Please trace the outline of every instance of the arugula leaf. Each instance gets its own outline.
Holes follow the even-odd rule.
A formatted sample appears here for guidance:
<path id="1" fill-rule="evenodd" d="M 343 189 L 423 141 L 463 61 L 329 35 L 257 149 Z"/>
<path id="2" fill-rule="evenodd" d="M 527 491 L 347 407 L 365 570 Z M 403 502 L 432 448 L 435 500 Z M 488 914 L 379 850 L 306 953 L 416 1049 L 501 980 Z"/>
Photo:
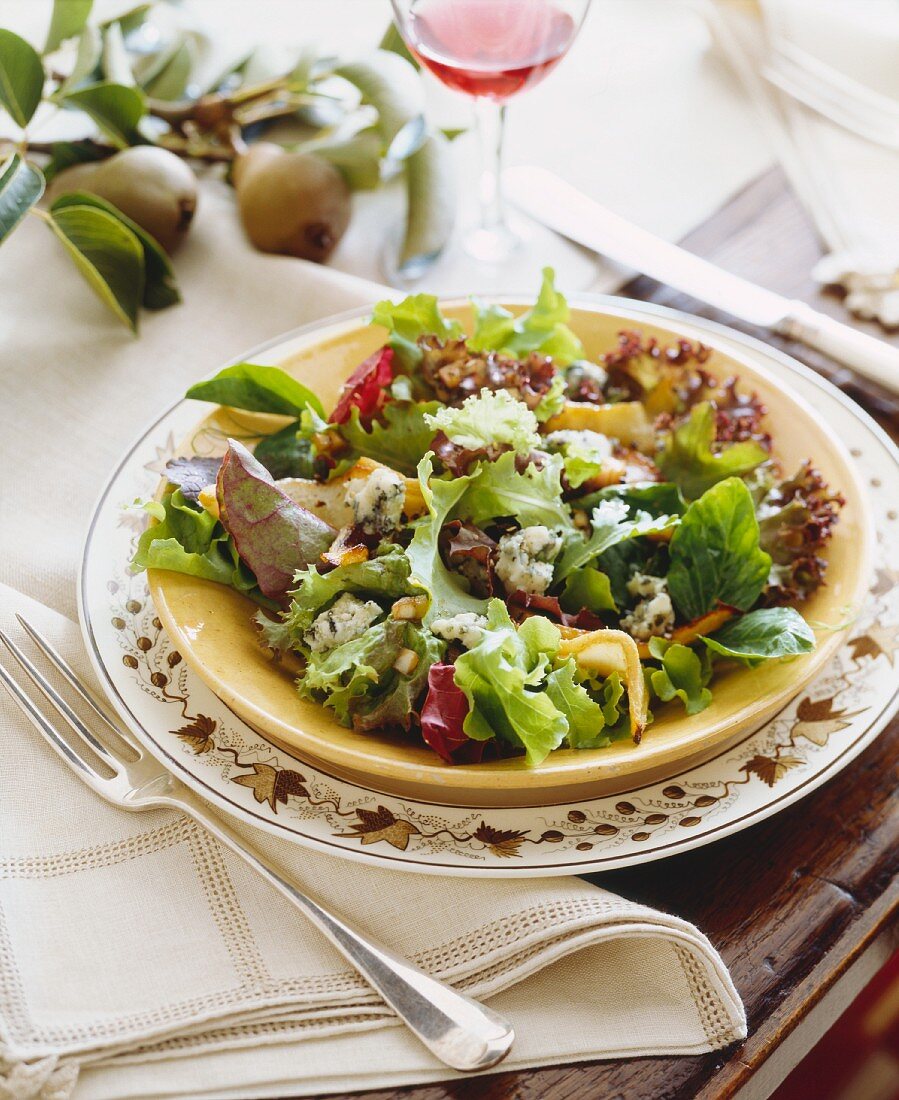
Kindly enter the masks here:
<path id="1" fill-rule="evenodd" d="M 464 732 L 474 740 L 489 740 L 495 736 L 513 746 L 525 749 L 528 764 L 537 765 L 562 743 L 568 731 L 568 721 L 545 690 L 533 690 L 544 677 L 547 665 L 557 651 L 560 643 L 559 633 L 547 620 L 535 616 L 524 623 L 520 631 L 516 630 L 502 601 L 495 599 L 488 602 L 487 625 L 480 643 L 460 656 L 455 663 L 455 681 L 468 700 L 469 712 L 464 721 Z"/>
<path id="2" fill-rule="evenodd" d="M 750 491 L 741 479 L 733 477 L 717 483 L 689 506 L 671 540 L 668 589 L 676 608 L 688 620 L 693 620 L 714 609 L 719 602 L 746 611 L 756 602 L 766 583 L 771 567 L 771 557 L 759 547 L 759 528 Z"/>
<path id="3" fill-rule="evenodd" d="M 560 597 L 560 604 L 565 611 L 575 614 L 584 608 L 597 613 L 605 611 L 618 611 L 616 601 L 612 593 L 610 579 L 607 574 L 589 566 L 585 566 L 567 577 L 563 591 Z"/>
<path id="4" fill-rule="evenodd" d="M 662 663 L 662 667 L 651 672 L 650 681 L 654 692 L 665 703 L 676 697 L 680 698 L 688 715 L 698 714 L 711 703 L 712 694 L 706 686 L 711 676 L 711 662 L 701 662 L 699 657 L 690 647 L 677 643 L 671 643 L 662 638 L 654 637 L 649 642 L 650 654 Z"/>
<path id="5" fill-rule="evenodd" d="M 694 407 L 688 419 L 673 432 L 657 461 L 658 466 L 668 480 L 676 483 L 688 499 L 696 499 L 712 486 L 725 478 L 747 474 L 769 458 L 768 454 L 761 445 L 753 441 L 746 441 L 729 445 L 716 452 L 711 449 L 715 439 L 715 416 L 710 402 L 702 402 Z"/>
<path id="6" fill-rule="evenodd" d="M 751 666 L 765 660 L 796 656 L 810 652 L 816 647 L 815 634 L 798 611 L 790 607 L 774 607 L 755 610 L 740 618 L 732 620 L 713 635 L 702 639 L 708 649 L 726 658 L 742 661 Z"/>
<path id="7" fill-rule="evenodd" d="M 314 464 L 311 444 L 308 438 L 303 438 L 299 435 L 300 421 L 295 421 L 279 431 L 260 440 L 253 452 L 255 458 L 267 469 L 275 480 L 291 477 L 311 479 L 314 473 Z"/>
<path id="8" fill-rule="evenodd" d="M 498 517 L 514 516 L 522 527 L 541 524 L 553 529 L 572 529 L 571 512 L 562 499 L 560 475 L 562 466 L 561 455 L 550 456 L 541 469 L 530 463 L 522 473 L 516 469 L 516 454 L 510 450 L 491 463 L 479 463 L 474 473 L 466 479 L 470 484 L 454 510 L 454 516 L 467 520 L 478 526 L 483 526 Z"/>
<path id="9" fill-rule="evenodd" d="M 321 401 L 314 393 L 279 367 L 259 365 L 245 362 L 224 368 L 214 377 L 195 384 L 187 390 L 185 397 L 246 410 L 299 417 L 308 404 L 320 418 L 325 415 Z"/>
<path id="10" fill-rule="evenodd" d="M 442 431 L 452 442 L 465 449 L 476 451 L 484 447 L 511 446 L 516 453 L 527 455 L 540 443 L 537 420 L 533 412 L 523 403 L 504 390 L 494 391 L 483 389 L 480 393 L 468 397 L 459 408 L 437 405 L 437 411 L 425 416 L 426 421 L 435 431 Z"/>
<path id="11" fill-rule="evenodd" d="M 421 593 L 410 577 L 410 563 L 402 549 L 387 543 L 376 556 L 365 561 L 341 565 L 322 575 L 315 565 L 296 574 L 296 587 L 291 593 L 291 601 L 288 609 L 276 623 L 265 617 L 256 617 L 269 647 L 278 651 L 293 649 L 306 652 L 301 638 L 319 613 L 345 591 L 370 599 L 391 601 L 401 596 Z"/>
<path id="12" fill-rule="evenodd" d="M 439 308 L 437 296 L 421 293 L 407 297 L 398 303 L 384 299 L 374 306 L 370 322 L 385 327 L 389 332 L 388 342 L 397 358 L 406 369 L 413 369 L 423 356 L 416 342 L 421 335 L 433 335 L 443 341 L 461 337 L 462 329 L 458 321 L 445 318 Z"/>
<path id="13" fill-rule="evenodd" d="M 430 603 L 423 621 L 428 624 L 436 617 L 448 617 L 463 611 L 483 612 L 485 602 L 469 594 L 463 587 L 463 578 L 450 572 L 444 564 L 439 551 L 439 534 L 451 511 L 466 491 L 472 478 L 467 476 L 448 481 L 432 478 L 433 466 L 433 454 L 429 452 L 418 464 L 418 476 L 421 489 L 429 514 L 415 521 L 413 538 L 405 552 L 409 562 L 413 581 L 429 593 Z"/>
<path id="14" fill-rule="evenodd" d="M 423 456 L 428 452 L 435 433 L 430 423 L 430 415 L 442 406 L 436 401 L 424 402 L 394 401 L 384 406 L 383 413 L 384 424 L 374 420 L 368 430 L 361 422 L 359 409 L 353 406 L 348 420 L 339 426 L 340 433 L 356 454 L 371 458 L 409 476 L 413 476 Z"/>
<path id="15" fill-rule="evenodd" d="M 133 570 L 164 569 L 197 577 L 232 587 L 263 605 L 274 609 L 275 604 L 263 596 L 251 571 L 241 562 L 233 541 L 216 518 L 204 510 L 191 506 L 179 488 L 165 495 L 161 501 L 151 501 L 144 504 L 145 511 L 156 521 L 141 534 L 131 564 Z"/>
<path id="16" fill-rule="evenodd" d="M 564 367 L 584 355 L 583 345 L 567 325 L 570 313 L 565 297 L 555 289 L 553 269 L 543 268 L 543 282 L 536 302 L 532 309 L 517 318 L 503 307 L 474 300 L 475 322 L 474 334 L 467 342 L 473 351 L 496 351 L 521 359 L 534 351 L 552 357 L 557 366 Z"/>
<path id="17" fill-rule="evenodd" d="M 678 517 L 666 515 L 655 517 L 639 511 L 634 519 L 627 518 L 627 507 L 623 502 L 611 500 L 601 503 L 592 513 L 592 532 L 589 537 L 570 540 L 556 565 L 555 578 L 556 584 L 583 567 L 620 542 L 673 527 L 679 522 Z"/>

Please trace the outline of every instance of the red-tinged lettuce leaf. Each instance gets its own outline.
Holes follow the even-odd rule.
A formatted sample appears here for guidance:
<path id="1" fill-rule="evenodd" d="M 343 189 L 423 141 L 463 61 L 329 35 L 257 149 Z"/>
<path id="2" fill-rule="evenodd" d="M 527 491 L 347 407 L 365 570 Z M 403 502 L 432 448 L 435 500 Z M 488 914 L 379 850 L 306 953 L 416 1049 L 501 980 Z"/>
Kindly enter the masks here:
<path id="1" fill-rule="evenodd" d="M 473 740 L 464 732 L 463 725 L 469 709 L 465 693 L 455 684 L 453 664 L 438 663 L 431 666 L 428 673 L 428 691 L 420 716 L 422 739 L 448 763 L 478 763 L 481 759 L 486 742 Z"/>
<path id="2" fill-rule="evenodd" d="M 539 614 L 549 618 L 561 625 L 589 631 L 602 629 L 606 626 L 600 616 L 586 608 L 582 608 L 576 613 L 568 613 L 563 610 L 557 597 L 530 593 L 518 589 L 508 597 L 507 602 L 511 617 L 519 622 L 534 614 Z"/>
<path id="3" fill-rule="evenodd" d="M 295 572 L 317 562 L 330 547 L 337 533 L 330 525 L 292 500 L 275 484 L 270 474 L 241 443 L 231 439 L 217 478 L 217 496 L 222 524 L 232 537 L 241 558 L 253 572 L 264 595 L 274 599 L 282 598 L 293 585 Z"/>
<path id="4" fill-rule="evenodd" d="M 387 388 L 393 379 L 393 367 L 394 351 L 389 347 L 383 347 L 363 362 L 343 385 L 337 404 L 330 417 L 330 422 L 334 424 L 342 424 L 349 420 L 351 410 L 354 406 L 359 409 L 359 418 L 366 426 L 387 400 Z"/>
<path id="5" fill-rule="evenodd" d="M 441 554 L 448 566 L 462 575 L 468 580 L 472 593 L 485 598 L 494 595 L 496 581 L 494 559 L 497 543 L 480 528 L 457 519 L 444 525 L 440 532 L 439 543 Z"/>
<path id="6" fill-rule="evenodd" d="M 221 465 L 221 458 L 193 456 L 172 459 L 166 465 L 165 473 L 168 481 L 179 488 L 186 500 L 196 502 L 199 494 L 203 489 L 216 483 L 218 472 Z"/>

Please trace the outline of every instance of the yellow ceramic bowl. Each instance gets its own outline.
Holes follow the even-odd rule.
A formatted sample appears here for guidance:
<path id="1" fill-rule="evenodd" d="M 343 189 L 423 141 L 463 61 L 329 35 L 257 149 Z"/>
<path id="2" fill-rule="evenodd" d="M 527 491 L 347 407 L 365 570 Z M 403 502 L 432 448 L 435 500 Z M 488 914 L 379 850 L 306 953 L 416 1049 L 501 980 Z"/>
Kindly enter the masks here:
<path id="1" fill-rule="evenodd" d="M 702 713 L 688 718 L 678 703 L 660 707 L 640 746 L 622 742 L 600 750 L 558 750 L 537 768 L 528 768 L 520 757 L 477 765 L 447 765 L 412 735 L 357 733 L 337 724 L 328 710 L 298 697 L 292 684 L 297 665 L 272 661 L 258 643 L 253 621 L 254 605 L 228 588 L 171 572 L 151 571 L 150 587 L 159 616 L 184 659 L 228 706 L 258 731 L 327 772 L 379 790 L 421 800 L 473 806 L 547 805 L 627 790 L 678 773 L 722 751 L 775 714 L 807 684 L 841 644 L 843 634 L 835 627 L 849 619 L 867 590 L 872 534 L 864 489 L 844 448 L 809 407 L 746 353 L 737 358 L 718 349 L 708 366 L 721 378 L 736 372 L 746 388 L 756 389 L 769 409 L 767 424 L 775 442 L 775 455 L 789 472 L 811 456 L 829 484 L 841 490 L 847 501 L 829 548 L 828 582 L 802 609 L 808 621 L 832 627 L 817 631 L 818 646 L 812 654 L 787 662 L 773 662 L 752 671 L 734 667 L 715 675 L 713 704 Z M 278 363 L 320 394 L 326 407 L 333 404 L 342 380 L 384 340 L 384 331 L 356 319 L 326 325 L 265 352 L 264 362 Z M 620 308 L 575 308 L 571 323 L 592 358 L 613 347 L 619 329 L 636 326 L 664 341 L 680 335 L 709 342 L 708 334 L 693 330 L 687 318 L 645 316 L 622 301 Z M 181 453 L 221 453 L 228 434 L 250 441 L 284 423 L 281 419 L 217 408 L 180 444 Z M 454 301 L 443 308 L 467 327 L 471 316 L 466 306 Z"/>

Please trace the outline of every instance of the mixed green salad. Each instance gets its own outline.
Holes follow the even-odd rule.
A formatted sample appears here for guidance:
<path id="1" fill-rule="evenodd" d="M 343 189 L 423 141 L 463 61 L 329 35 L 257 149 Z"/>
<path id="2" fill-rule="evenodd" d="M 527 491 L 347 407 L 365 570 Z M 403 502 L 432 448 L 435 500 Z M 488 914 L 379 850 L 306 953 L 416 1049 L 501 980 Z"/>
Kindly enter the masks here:
<path id="1" fill-rule="evenodd" d="M 598 749 L 624 737 L 639 741 L 657 706 L 670 703 L 693 715 L 709 705 L 718 665 L 736 662 L 749 667 L 810 652 L 816 637 L 797 608 L 824 580 L 823 552 L 843 503 L 807 460 L 797 471 L 783 471 L 772 456 L 763 405 L 734 378 L 716 378 L 709 348 L 682 339 L 666 346 L 633 330 L 619 333 L 617 345 L 591 360 L 568 323 L 569 309 L 547 269 L 536 304 L 518 316 L 495 304 L 473 300 L 474 329 L 468 334 L 425 293 L 376 305 L 371 318 L 389 337 L 347 380 L 333 409 L 280 368 L 242 363 L 190 388 L 187 397 L 290 417 L 290 422 L 249 449 L 233 438 L 223 458 L 185 457 L 170 461 L 163 495 L 144 505 L 152 518 L 138 545 L 134 567 L 174 570 L 230 586 L 255 601 L 261 641 L 278 653 L 293 652 L 303 659 L 296 689 L 359 731 L 398 729 L 420 739 L 450 764 L 521 753 L 535 766 L 556 748 Z"/>

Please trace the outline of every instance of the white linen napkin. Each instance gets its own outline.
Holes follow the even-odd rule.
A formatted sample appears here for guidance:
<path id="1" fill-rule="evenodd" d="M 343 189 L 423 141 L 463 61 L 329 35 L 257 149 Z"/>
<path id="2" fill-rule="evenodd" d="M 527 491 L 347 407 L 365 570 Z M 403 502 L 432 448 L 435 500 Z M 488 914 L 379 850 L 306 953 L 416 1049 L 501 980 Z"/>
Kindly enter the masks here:
<path id="1" fill-rule="evenodd" d="M 717 45 L 736 72 L 764 122 L 772 146 L 829 250 L 812 274 L 823 285 L 840 285 L 847 290 L 846 307 L 860 317 L 880 319 L 886 326 L 899 326 L 899 151 L 871 141 L 847 129 L 779 90 L 761 76 L 765 68 L 780 53 L 823 75 L 826 83 L 847 104 L 867 100 L 884 104 L 899 119 L 899 6 L 892 0 L 752 0 L 703 0 L 703 9 Z"/>
<path id="2" fill-rule="evenodd" d="M 400 1026 L 311 926 L 206 833 L 171 812 L 132 816 L 107 805 L 69 773 L 2 692 L 0 730 L 0 1100 L 267 1096 L 312 1094 L 429 1081 L 451 1076 Z M 223 185 L 205 181 L 191 243 L 176 260 L 185 304 L 144 318 L 138 340 L 115 325 L 71 270 L 42 225 L 29 221 L 4 246 L 0 278 L 0 344 L 5 387 L 0 452 L 3 500 L 0 554 L 0 624 L 7 630 L 15 609 L 34 617 L 76 665 L 85 669 L 74 609 L 79 543 L 95 497 L 113 463 L 143 424 L 199 377 L 250 345 L 316 317 L 372 302 L 385 288 L 294 260 L 262 255 L 246 248 Z M 373 934 L 491 1003 L 515 1022 L 518 1038 L 508 1068 L 643 1054 L 696 1054 L 745 1036 L 743 1008 L 719 957 L 700 932 L 680 920 L 630 903 L 576 879 L 474 881 L 388 872 L 319 855 L 283 841 L 265 840 L 270 852 L 299 880 Z"/>

